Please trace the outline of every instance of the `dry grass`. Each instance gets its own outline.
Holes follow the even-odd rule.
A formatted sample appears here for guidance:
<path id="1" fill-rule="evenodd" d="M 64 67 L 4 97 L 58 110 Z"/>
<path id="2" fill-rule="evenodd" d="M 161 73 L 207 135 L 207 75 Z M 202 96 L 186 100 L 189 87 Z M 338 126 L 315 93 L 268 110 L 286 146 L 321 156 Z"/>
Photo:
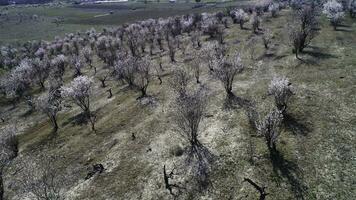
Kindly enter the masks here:
<path id="1" fill-rule="evenodd" d="M 356 60 L 352 53 L 356 50 L 356 23 L 348 18 L 343 28 L 350 31 L 334 31 L 323 17 L 321 25 L 321 33 L 302 56 L 303 62 L 294 58 L 284 36 L 284 25 L 289 11 L 283 11 L 278 18 L 265 20 L 263 27 L 272 30 L 275 34 L 271 56 L 265 56 L 262 41 L 257 46 L 256 60 L 251 60 L 248 54 L 242 51 L 251 34 L 251 30 L 240 30 L 236 24 L 227 30 L 227 42 L 232 50 L 241 49 L 244 59 L 246 70 L 234 80 L 233 91 L 236 96 L 246 99 L 256 101 L 258 109 L 266 113 L 273 103 L 272 97 L 267 96 L 267 87 L 270 80 L 277 75 L 285 75 L 290 79 L 296 89 L 296 94 L 292 99 L 288 112 L 289 117 L 277 144 L 280 156 L 272 161 L 262 137 L 255 137 L 255 131 L 250 125 L 244 109 L 241 105 L 227 111 L 223 107 L 225 96 L 222 84 L 211 78 L 206 68 L 200 80 L 210 88 L 208 111 L 200 129 L 202 143 L 218 157 L 211 176 L 212 186 L 209 190 L 203 193 L 188 191 L 180 199 L 258 199 L 256 191 L 246 183 L 242 183 L 243 177 L 247 177 L 267 186 L 268 199 L 355 199 L 356 193 L 353 185 L 355 178 L 355 164 L 353 160 L 355 155 L 356 93 L 355 86 L 356 70 L 355 66 Z M 60 114 L 60 130 L 55 138 L 50 137 L 50 126 L 44 116 L 38 112 L 26 117 L 20 117 L 26 106 L 22 103 L 15 110 L 9 111 L 9 106 L 2 106 L 9 119 L 19 120 L 24 132 L 20 137 L 20 153 L 31 153 L 43 152 L 63 155 L 69 171 L 75 171 L 78 175 L 74 184 L 68 186 L 67 199 L 172 199 L 168 192 L 164 187 L 162 168 L 164 164 L 171 170 L 175 164 L 178 170 L 177 180 L 189 187 L 189 179 L 183 166 L 183 157 L 174 157 L 171 152 L 175 145 L 185 146 L 174 127 L 171 105 L 174 96 L 169 87 L 168 81 L 170 74 L 163 78 L 162 86 L 155 79 L 147 92 L 157 100 L 157 106 L 144 106 L 136 100 L 140 92 L 129 90 L 113 81 L 109 83 L 113 90 L 114 98 L 107 100 L 105 91 L 98 88 L 95 92 L 92 105 L 98 113 L 97 133 L 90 132 L 90 126 L 74 124 L 73 117 L 81 113 L 76 107 Z M 84 180 L 87 166 L 101 162 L 106 169 L 104 173 L 86 181 Z M 15 199 L 16 190 L 8 188 L 6 196 L 10 199 Z M 6 186 L 10 186 L 12 179 L 17 174 L 7 173 Z M 164 64 L 168 73 L 175 67 L 168 63 L 168 57 Z M 182 57 L 178 55 L 178 64 L 184 65 Z M 136 140 L 131 139 L 131 134 L 135 132 Z M 8 171 L 13 172 L 16 166 L 11 166 Z M 27 123 L 31 128 L 26 128 Z"/>

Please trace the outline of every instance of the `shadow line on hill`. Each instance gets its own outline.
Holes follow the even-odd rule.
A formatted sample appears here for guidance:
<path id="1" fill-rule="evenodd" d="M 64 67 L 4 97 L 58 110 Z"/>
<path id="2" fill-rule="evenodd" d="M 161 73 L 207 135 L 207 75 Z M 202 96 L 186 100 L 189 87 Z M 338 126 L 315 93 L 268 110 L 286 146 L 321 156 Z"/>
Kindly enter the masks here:
<path id="1" fill-rule="evenodd" d="M 301 171 L 297 164 L 292 161 L 290 161 L 286 160 L 282 154 L 277 150 L 270 150 L 270 156 L 274 174 L 279 178 L 279 179 L 284 178 L 287 180 L 291 187 L 292 192 L 295 197 L 295 199 L 301 199 L 303 200 L 308 188 L 307 187 L 303 182 L 302 178 L 301 177 Z"/>
<path id="2" fill-rule="evenodd" d="M 307 136 L 312 130 L 311 128 L 306 125 L 296 118 L 291 115 L 287 113 L 284 116 L 284 118 L 283 123 L 285 128 L 291 131 L 295 135 L 300 135 Z"/>
<path id="3" fill-rule="evenodd" d="M 244 97 L 239 97 L 232 93 L 231 93 L 227 95 L 227 96 L 224 103 L 224 109 L 237 109 L 236 105 L 237 106 L 241 107 L 246 113 L 246 114 L 248 117 L 250 125 L 255 129 L 256 127 L 256 123 L 255 123 L 258 118 L 258 115 L 255 102 L 252 101 L 248 99 L 242 98 Z"/>

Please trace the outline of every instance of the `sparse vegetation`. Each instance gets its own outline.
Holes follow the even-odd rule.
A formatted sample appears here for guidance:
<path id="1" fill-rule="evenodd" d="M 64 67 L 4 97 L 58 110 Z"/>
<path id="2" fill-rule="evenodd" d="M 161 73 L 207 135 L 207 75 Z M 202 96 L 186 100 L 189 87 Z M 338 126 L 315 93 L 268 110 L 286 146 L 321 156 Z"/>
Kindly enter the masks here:
<path id="1" fill-rule="evenodd" d="M 26 6 L 9 6 L 0 8 L 0 26 L 8 28 L 0 32 L 0 84 L 0 199 L 164 199 L 341 199 L 354 197 L 352 185 L 355 176 L 352 158 L 355 153 L 353 135 L 355 112 L 354 87 L 356 74 L 354 69 L 356 40 L 353 10 L 354 1 L 280 1 L 264 0 L 209 3 L 169 2 L 135 2 L 70 5 L 66 3 Z M 25 28 L 29 35 L 15 44 L 11 38 L 23 36 Z M 39 33 L 33 38 L 33 29 Z M 330 21 L 337 31 L 330 28 Z M 90 122 L 92 132 L 86 126 Z"/>

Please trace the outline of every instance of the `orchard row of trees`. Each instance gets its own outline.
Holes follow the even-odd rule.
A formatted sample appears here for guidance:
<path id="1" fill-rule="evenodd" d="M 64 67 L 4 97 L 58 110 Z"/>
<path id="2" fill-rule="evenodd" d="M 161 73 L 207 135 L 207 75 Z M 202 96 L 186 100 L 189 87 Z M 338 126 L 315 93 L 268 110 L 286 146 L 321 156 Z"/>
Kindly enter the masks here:
<path id="1" fill-rule="evenodd" d="M 148 97 L 147 88 L 155 76 L 162 84 L 163 56 L 167 54 L 169 62 L 176 63 L 178 52 L 190 61 L 190 69 L 197 84 L 190 88 L 190 73 L 178 67 L 174 70 L 169 84 L 176 95 L 175 101 L 176 109 L 176 123 L 182 137 L 186 139 L 188 147 L 187 162 L 192 168 L 199 185 L 208 185 L 209 172 L 215 156 L 199 141 L 199 127 L 208 104 L 207 97 L 210 90 L 200 81 L 200 74 L 205 67 L 213 78 L 221 82 L 226 93 L 227 99 L 231 99 L 235 97 L 233 93 L 233 83 L 239 73 L 243 72 L 244 67 L 240 53 L 236 51 L 230 54 L 225 41 L 225 30 L 231 26 L 230 20 L 244 30 L 248 21 L 254 34 L 262 34 L 263 46 L 268 49 L 273 37 L 271 31 L 261 29 L 262 17 L 266 11 L 273 17 L 277 17 L 280 10 L 287 6 L 287 2 L 267 1 L 261 3 L 251 8 L 241 9 L 229 9 L 225 12 L 194 14 L 172 17 L 165 19 L 150 19 L 132 24 L 127 24 L 116 28 L 106 29 L 99 33 L 92 29 L 84 33 L 69 34 L 62 38 L 57 37 L 51 42 L 37 41 L 27 43 L 18 48 L 7 46 L 1 47 L 0 60 L 0 66 L 10 71 L 1 79 L 0 90 L 3 95 L 11 99 L 15 107 L 23 98 L 27 101 L 31 109 L 36 109 L 46 114 L 53 126 L 53 133 L 58 131 L 57 115 L 63 108 L 63 102 L 71 102 L 77 105 L 82 111 L 83 116 L 91 123 L 91 130 L 95 131 L 96 116 L 92 109 L 92 99 L 95 94 L 95 80 L 100 81 L 102 88 L 108 87 L 106 81 L 115 80 L 141 92 L 140 98 Z M 261 116 L 259 112 L 251 118 L 257 131 L 264 138 L 268 148 L 272 154 L 277 151 L 276 145 L 282 121 L 286 114 L 289 100 L 294 93 L 290 81 L 285 77 L 276 77 L 271 82 L 268 88 L 268 94 L 274 97 L 275 107 L 265 116 Z M 300 1 L 294 0 L 289 4 L 293 9 L 293 15 L 288 25 L 288 34 L 293 51 L 298 57 L 318 33 L 318 17 L 321 11 L 317 1 Z M 3 194 L 2 181 L 2 169 L 17 156 L 17 145 L 15 131 L 6 130 L 1 136 L 3 156 L 0 161 L 0 200 Z M 323 4 L 323 11 L 334 26 L 339 25 L 347 8 L 353 17 L 356 3 L 352 1 L 346 8 L 342 3 L 332 0 Z M 208 37 L 217 42 L 203 43 L 203 37 Z M 43 92 L 35 98 L 33 93 L 37 87 Z M 38 190 L 50 194 L 51 189 Z M 70 83 L 64 84 L 69 77 L 73 79 Z M 98 64 L 104 65 L 99 69 Z M 47 194 L 41 196 L 52 196 Z"/>

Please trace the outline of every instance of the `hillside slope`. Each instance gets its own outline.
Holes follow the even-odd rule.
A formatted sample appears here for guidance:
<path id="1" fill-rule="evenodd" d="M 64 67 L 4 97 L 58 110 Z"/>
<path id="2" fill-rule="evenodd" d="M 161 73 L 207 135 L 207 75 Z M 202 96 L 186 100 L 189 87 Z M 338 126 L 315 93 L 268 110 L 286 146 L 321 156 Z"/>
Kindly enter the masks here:
<path id="1" fill-rule="evenodd" d="M 137 100 L 139 92 L 130 89 L 114 80 L 108 82 L 114 96 L 108 100 L 106 89 L 100 88 L 100 82 L 96 79 L 92 105 L 97 115 L 97 132 L 93 133 L 88 125 L 78 123 L 76 118 L 81 111 L 75 106 L 68 108 L 60 113 L 59 119 L 60 129 L 55 137 L 51 137 L 51 126 L 43 114 L 36 112 L 28 115 L 24 101 L 14 109 L 5 100 L 1 102 L 1 111 L 7 122 L 17 122 L 18 128 L 23 131 L 20 137 L 20 154 L 6 171 L 5 184 L 7 199 L 25 199 L 15 181 L 22 176 L 16 166 L 24 155 L 37 156 L 60 155 L 61 160 L 56 166 L 71 178 L 65 189 L 66 199 L 174 199 L 165 188 L 162 170 L 165 164 L 168 170 L 176 169 L 175 180 L 186 188 L 179 199 L 258 199 L 258 194 L 254 188 L 242 179 L 247 177 L 267 187 L 268 199 L 356 199 L 356 193 L 354 185 L 356 166 L 355 162 L 356 126 L 356 24 L 354 19 L 347 18 L 339 31 L 334 31 L 326 19 L 322 16 L 320 33 L 301 56 L 301 60 L 296 59 L 289 46 L 285 28 L 290 10 L 283 10 L 277 18 L 264 17 L 262 28 L 271 30 L 274 34 L 271 48 L 266 55 L 262 42 L 258 39 L 253 60 L 247 49 L 247 41 L 252 35 L 251 30 L 242 30 L 234 23 L 226 31 L 226 43 L 231 52 L 236 49 L 240 50 L 245 68 L 244 73 L 237 75 L 233 85 L 233 93 L 240 98 L 254 101 L 261 112 L 267 112 L 273 105 L 273 98 L 267 95 L 268 83 L 276 76 L 287 76 L 295 89 L 288 111 L 288 118 L 285 123 L 277 145 L 280 154 L 278 160 L 271 161 L 263 138 L 256 136 L 256 131 L 251 127 L 243 105 L 237 105 L 229 109 L 224 108 L 225 92 L 221 83 L 211 76 L 208 69 L 204 69 L 200 80 L 209 90 L 208 107 L 200 129 L 200 141 L 217 157 L 210 175 L 211 185 L 206 191 L 199 193 L 192 189 L 184 167 L 184 157 L 176 154 L 177 149 L 186 147 L 186 142 L 182 140 L 175 125 L 173 105 L 175 94 L 170 88 L 169 81 L 173 70 L 179 66 L 188 67 L 180 51 L 177 57 L 177 63 L 170 63 L 167 53 L 163 61 L 164 73 L 162 86 L 157 79 L 153 79 L 148 89 L 151 102 Z M 101 162 L 106 171 L 88 180 L 84 179 L 90 166 Z M 103 65 L 99 59 L 95 57 L 95 64 L 100 72 Z M 93 72 L 87 68 L 84 73 L 90 77 Z M 202 46 L 213 41 L 206 38 Z M 195 85 L 193 78 L 190 84 Z"/>

